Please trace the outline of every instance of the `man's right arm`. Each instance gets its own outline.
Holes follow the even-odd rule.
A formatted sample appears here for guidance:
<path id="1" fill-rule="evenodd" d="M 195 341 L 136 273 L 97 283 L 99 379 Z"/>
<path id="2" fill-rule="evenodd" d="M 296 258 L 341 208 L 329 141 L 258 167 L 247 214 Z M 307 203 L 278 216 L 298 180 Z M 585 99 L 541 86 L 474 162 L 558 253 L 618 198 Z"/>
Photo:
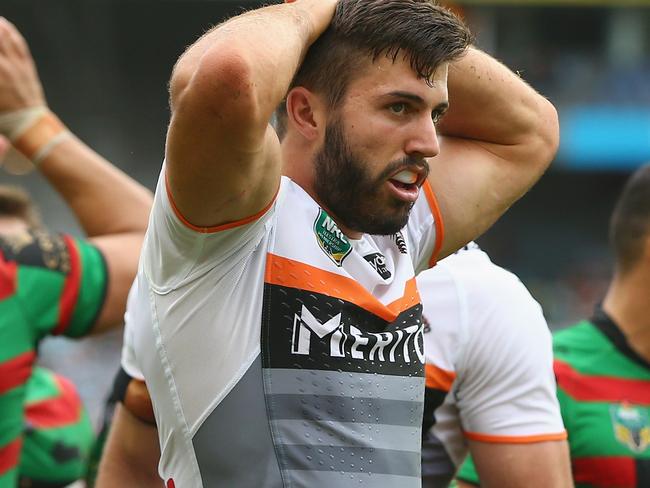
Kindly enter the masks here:
<path id="1" fill-rule="evenodd" d="M 172 116 L 167 138 L 166 165 L 168 188 L 178 213 L 193 226 L 204 228 L 241 220 L 256 214 L 268 205 L 278 188 L 282 168 L 278 138 L 269 124 L 273 111 L 284 97 L 308 47 L 328 26 L 334 12 L 337 0 L 298 0 L 289 4 L 269 6 L 237 16 L 205 34 L 182 55 L 175 66 L 170 83 Z"/>

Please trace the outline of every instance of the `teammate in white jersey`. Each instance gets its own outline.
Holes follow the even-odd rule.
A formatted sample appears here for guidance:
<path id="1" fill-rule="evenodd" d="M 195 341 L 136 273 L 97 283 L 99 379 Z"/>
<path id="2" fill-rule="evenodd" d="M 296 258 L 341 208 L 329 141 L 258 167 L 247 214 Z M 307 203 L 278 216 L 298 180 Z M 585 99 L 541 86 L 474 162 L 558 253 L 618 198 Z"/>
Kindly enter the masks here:
<path id="1" fill-rule="evenodd" d="M 486 486 L 544 488 L 572 487 L 569 457 L 565 433 L 556 396 L 552 364 L 551 336 L 539 305 L 515 275 L 495 265 L 475 243 L 440 261 L 435 268 L 422 272 L 417 279 L 423 305 L 426 385 L 423 433 L 423 488 L 447 487 L 469 450 L 475 458 Z"/>
<path id="2" fill-rule="evenodd" d="M 370 480 L 375 487 L 420 487 L 420 443 L 424 385 L 421 310 L 414 274 L 478 235 L 534 183 L 552 159 L 557 146 L 557 118 L 553 107 L 504 66 L 469 45 L 470 33 L 453 14 L 427 0 L 302 0 L 266 7 L 236 17 L 205 34 L 177 61 L 170 85 L 172 114 L 163 166 L 142 257 L 133 307 L 134 358 L 146 381 L 153 403 L 161 449 L 159 471 L 168 486 L 348 487 Z M 282 99 L 282 144 L 268 121 Z M 441 121 L 452 99 L 455 108 Z"/>

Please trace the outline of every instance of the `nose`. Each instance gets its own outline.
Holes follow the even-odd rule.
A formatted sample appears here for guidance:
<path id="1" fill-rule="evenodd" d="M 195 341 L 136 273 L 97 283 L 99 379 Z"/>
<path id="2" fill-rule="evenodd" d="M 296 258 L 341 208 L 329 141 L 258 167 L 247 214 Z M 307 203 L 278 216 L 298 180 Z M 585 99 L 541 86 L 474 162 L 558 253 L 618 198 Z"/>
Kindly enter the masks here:
<path id="1" fill-rule="evenodd" d="M 434 157 L 439 154 L 440 150 L 436 127 L 432 119 L 428 115 L 419 119 L 417 123 L 413 125 L 405 146 L 405 151 L 408 155 L 417 156 L 428 158 Z"/>

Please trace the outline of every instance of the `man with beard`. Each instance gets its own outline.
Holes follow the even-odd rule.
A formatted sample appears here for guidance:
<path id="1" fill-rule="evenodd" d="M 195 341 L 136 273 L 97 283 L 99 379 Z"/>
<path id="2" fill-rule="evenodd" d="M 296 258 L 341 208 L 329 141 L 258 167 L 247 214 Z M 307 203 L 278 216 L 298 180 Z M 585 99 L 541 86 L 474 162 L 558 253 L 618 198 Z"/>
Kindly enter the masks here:
<path id="1" fill-rule="evenodd" d="M 472 47 L 466 27 L 448 11 L 427 0 L 300 0 L 247 12 L 211 30 L 188 49 L 175 66 L 170 85 L 172 114 L 166 151 L 130 314 L 133 320 L 133 354 L 123 362 L 142 372 L 154 406 L 161 449 L 159 471 L 168 486 L 356 486 L 368 479 L 376 486 L 419 487 L 423 378 L 421 310 L 414 275 L 486 229 L 510 205 L 532 185 L 548 165 L 557 147 L 557 119 L 553 107 L 504 66 Z M 286 115 L 282 143 L 267 121 L 284 98 Z M 455 104 L 443 123 L 450 99 Z"/>

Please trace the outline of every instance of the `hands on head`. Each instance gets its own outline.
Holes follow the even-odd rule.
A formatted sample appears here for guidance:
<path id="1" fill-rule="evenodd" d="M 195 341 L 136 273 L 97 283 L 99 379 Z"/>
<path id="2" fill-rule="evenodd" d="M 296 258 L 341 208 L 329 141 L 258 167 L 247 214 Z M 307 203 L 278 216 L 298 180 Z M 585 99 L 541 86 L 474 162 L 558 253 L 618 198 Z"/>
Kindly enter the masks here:
<path id="1" fill-rule="evenodd" d="M 25 40 L 15 26 L 4 17 L 0 17 L 0 113 L 38 106 L 45 106 L 46 104 L 42 86 L 36 70 L 35 64 Z"/>
<path id="2" fill-rule="evenodd" d="M 59 142 L 68 134 L 65 128 L 47 108 L 42 86 L 36 70 L 35 64 L 25 40 L 14 25 L 5 18 L 0 17 L 0 135 L 6 137 L 10 143 L 30 160 L 36 164 Z"/>
<path id="3" fill-rule="evenodd" d="M 47 106 L 40 80 L 26 41 L 11 22 L 0 17 L 0 157 L 12 146 L 38 167 L 41 173 L 65 201 L 78 220 L 88 239 L 103 254 L 110 277 L 104 304 L 92 330 L 96 332 L 105 327 L 122 323 L 127 293 L 137 268 L 140 247 L 147 224 L 152 200 L 150 192 L 111 164 L 74 136 Z M 6 158 L 6 166 L 14 162 Z"/>

